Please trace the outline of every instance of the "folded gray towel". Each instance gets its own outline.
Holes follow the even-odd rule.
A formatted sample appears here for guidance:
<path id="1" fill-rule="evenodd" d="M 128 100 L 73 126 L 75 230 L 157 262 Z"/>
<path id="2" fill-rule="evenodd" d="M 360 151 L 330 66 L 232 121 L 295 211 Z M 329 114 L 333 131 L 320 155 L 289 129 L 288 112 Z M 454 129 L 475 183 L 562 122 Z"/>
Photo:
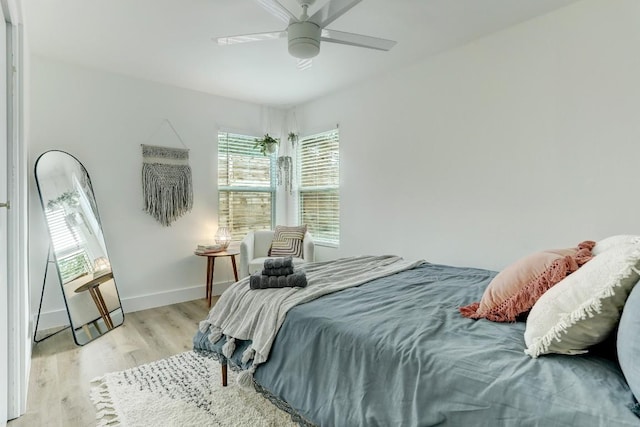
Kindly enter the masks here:
<path id="1" fill-rule="evenodd" d="M 307 283 L 306 274 L 302 271 L 284 276 L 268 276 L 255 273 L 250 276 L 250 288 L 253 289 L 280 288 L 287 287 L 306 287 Z"/>
<path id="2" fill-rule="evenodd" d="M 266 268 L 262 270 L 262 275 L 271 276 L 283 276 L 290 275 L 294 273 L 294 268 L 292 267 L 285 267 L 281 268 Z"/>
<path id="3" fill-rule="evenodd" d="M 289 267 L 293 267 L 292 256 L 281 258 L 269 258 L 264 261 L 264 269 L 273 269 Z"/>

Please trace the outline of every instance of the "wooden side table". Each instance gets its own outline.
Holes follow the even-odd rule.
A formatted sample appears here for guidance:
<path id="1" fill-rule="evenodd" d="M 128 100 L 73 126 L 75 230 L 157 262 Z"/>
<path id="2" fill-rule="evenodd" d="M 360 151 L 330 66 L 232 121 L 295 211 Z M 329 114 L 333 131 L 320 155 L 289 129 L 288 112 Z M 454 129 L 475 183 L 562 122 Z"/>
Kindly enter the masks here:
<path id="1" fill-rule="evenodd" d="M 113 278 L 113 272 L 108 273 L 95 277 L 91 280 L 77 288 L 74 292 L 79 293 L 84 292 L 88 290 L 105 324 L 109 330 L 113 329 L 114 327 L 109 311 L 99 288 L 99 285 Z"/>
<path id="2" fill-rule="evenodd" d="M 208 306 L 211 307 L 212 299 L 212 290 L 214 271 L 215 262 L 216 258 L 226 257 L 230 257 L 232 262 L 233 269 L 235 281 L 238 282 L 238 275 L 235 257 L 237 255 L 239 255 L 239 250 L 234 250 L 228 249 L 224 251 L 205 253 L 193 252 L 197 255 L 207 257 L 206 289 L 206 298 L 208 302 Z"/>

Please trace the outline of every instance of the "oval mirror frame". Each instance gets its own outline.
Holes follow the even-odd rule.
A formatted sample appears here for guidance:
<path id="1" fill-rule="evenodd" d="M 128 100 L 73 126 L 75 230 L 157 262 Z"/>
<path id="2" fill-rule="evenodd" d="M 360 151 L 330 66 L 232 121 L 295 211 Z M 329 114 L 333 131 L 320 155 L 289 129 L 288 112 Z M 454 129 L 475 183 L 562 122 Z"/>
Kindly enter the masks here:
<path id="1" fill-rule="evenodd" d="M 85 167 L 75 156 L 60 150 L 50 150 L 41 154 L 36 161 L 34 169 L 35 178 L 44 217 L 50 239 L 49 262 L 55 263 L 59 282 L 61 287 L 73 337 L 76 345 L 84 345 L 110 331 L 124 322 L 124 314 L 107 250 L 97 205 L 90 177 Z M 46 274 L 42 286 L 46 285 Z"/>

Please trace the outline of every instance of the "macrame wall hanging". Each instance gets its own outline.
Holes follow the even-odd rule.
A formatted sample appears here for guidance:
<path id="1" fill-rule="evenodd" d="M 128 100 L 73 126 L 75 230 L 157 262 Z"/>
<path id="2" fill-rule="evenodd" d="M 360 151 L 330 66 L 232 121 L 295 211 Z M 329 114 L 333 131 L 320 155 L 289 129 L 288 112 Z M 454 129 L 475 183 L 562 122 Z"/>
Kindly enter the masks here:
<path id="1" fill-rule="evenodd" d="M 188 148 L 173 148 L 142 144 L 143 165 L 142 170 L 142 181 L 144 204 L 144 210 L 164 226 L 167 226 L 192 209 L 193 201 L 192 173 L 188 162 L 189 152 Z M 168 120 L 166 121 L 184 147 L 183 141 Z"/>
<path id="2" fill-rule="evenodd" d="M 288 156 L 280 156 L 277 160 L 277 181 L 278 185 L 284 186 L 285 190 L 292 194 L 293 168 L 292 157 Z"/>

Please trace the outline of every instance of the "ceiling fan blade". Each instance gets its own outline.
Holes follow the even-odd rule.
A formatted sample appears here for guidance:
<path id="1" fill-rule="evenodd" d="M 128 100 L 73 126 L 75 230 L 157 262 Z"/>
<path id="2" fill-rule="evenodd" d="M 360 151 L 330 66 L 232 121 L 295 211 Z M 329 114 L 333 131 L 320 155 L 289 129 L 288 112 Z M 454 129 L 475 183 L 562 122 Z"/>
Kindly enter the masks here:
<path id="1" fill-rule="evenodd" d="M 312 64 L 312 59 L 310 58 L 306 58 L 308 59 L 298 59 L 297 64 L 297 68 L 301 71 L 307 70 L 307 69 L 311 68 Z"/>
<path id="2" fill-rule="evenodd" d="M 357 4 L 363 0 L 331 0 L 323 6 L 312 15 L 308 20 L 317 24 L 321 28 L 325 27 L 341 16 Z"/>
<path id="3" fill-rule="evenodd" d="M 289 23 L 291 19 L 294 22 L 299 22 L 296 16 L 276 0 L 256 0 L 262 7 L 274 16 L 286 23 Z"/>
<path id="4" fill-rule="evenodd" d="M 323 29 L 321 35 L 321 40 L 323 41 L 373 49 L 387 51 L 394 47 L 398 42 L 380 38 L 345 32 L 327 29 Z"/>
<path id="5" fill-rule="evenodd" d="M 287 33 L 286 31 L 275 31 L 277 32 L 257 33 L 253 34 L 237 35 L 233 36 L 219 37 L 214 39 L 218 45 L 227 45 L 243 43 L 270 40 L 286 37 Z"/>

